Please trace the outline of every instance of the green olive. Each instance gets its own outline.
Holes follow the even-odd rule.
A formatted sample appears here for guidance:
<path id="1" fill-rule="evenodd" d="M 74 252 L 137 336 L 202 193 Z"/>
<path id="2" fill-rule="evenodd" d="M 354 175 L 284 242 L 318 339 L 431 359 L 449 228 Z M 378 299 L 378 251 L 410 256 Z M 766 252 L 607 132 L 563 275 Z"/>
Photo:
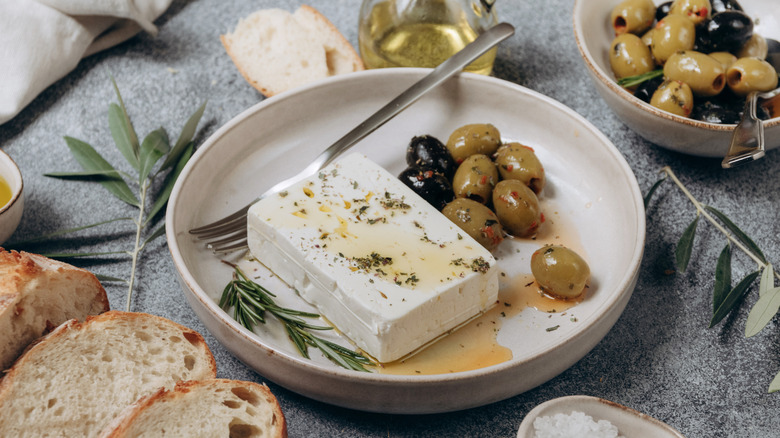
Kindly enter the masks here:
<path id="1" fill-rule="evenodd" d="M 683 82 L 665 80 L 657 89 L 653 94 L 650 101 L 651 105 L 662 110 L 684 117 L 689 117 L 693 107 L 693 95 L 689 86 Z"/>
<path id="2" fill-rule="evenodd" d="M 533 149 L 520 143 L 514 142 L 501 146 L 498 150 L 495 157 L 495 162 L 502 179 L 507 180 L 518 180 L 530 187 L 533 192 L 537 194 L 541 192 L 545 184 L 545 176 L 544 169 Z"/>
<path id="3" fill-rule="evenodd" d="M 655 67 L 653 58 L 649 48 L 638 36 L 630 33 L 626 33 L 617 36 L 612 42 L 609 56 L 611 68 L 617 79 L 642 74 L 653 70 Z"/>
<path id="4" fill-rule="evenodd" d="M 575 298 L 582 294 L 590 275 L 590 269 L 586 261 L 574 251 L 563 246 L 553 245 L 547 245 L 534 252 L 531 258 L 531 270 L 535 279 L 545 292 L 563 298 Z"/>
<path id="5" fill-rule="evenodd" d="M 694 95 L 707 97 L 719 94 L 725 86 L 725 71 L 722 66 L 721 62 L 706 54 L 691 50 L 677 52 L 671 55 L 665 64 L 663 70 L 664 76 L 667 80 L 684 82 L 689 85 Z"/>
<path id="6" fill-rule="evenodd" d="M 709 53 L 710 57 L 714 58 L 721 63 L 724 71 L 734 62 L 738 59 L 736 56 L 729 52 L 722 51 L 720 52 L 713 52 Z"/>
<path id="7" fill-rule="evenodd" d="M 484 205 L 470 199 L 464 198 L 457 198 L 449 203 L 443 208 L 442 213 L 451 221 L 460 227 L 461 229 L 487 249 L 492 250 L 500 244 L 504 235 L 502 227 L 495 213 Z"/>
<path id="8" fill-rule="evenodd" d="M 627 33 L 641 34 L 651 27 L 654 20 L 656 9 L 652 0 L 625 0 L 613 8 L 611 15 L 611 22 L 616 35 Z"/>
<path id="9" fill-rule="evenodd" d="M 463 161 L 457 169 L 454 175 L 452 182 L 455 197 L 460 198 L 469 198 L 485 205 L 491 198 L 492 191 L 495 185 L 498 181 L 498 171 L 495 164 L 488 156 L 481 154 L 476 154 L 470 156 Z"/>
<path id="10" fill-rule="evenodd" d="M 500 223 L 507 232 L 517 237 L 528 237 L 535 234 L 544 219 L 540 208 L 538 199 L 534 192 L 520 180 L 503 180 L 495 186 L 492 197 L 493 206 Z"/>
<path id="11" fill-rule="evenodd" d="M 736 53 L 737 58 L 754 57 L 761 59 L 766 59 L 768 52 L 768 45 L 766 39 L 759 34 L 754 32 L 751 37 Z"/>
<path id="12" fill-rule="evenodd" d="M 726 76 L 729 88 L 736 94 L 742 96 L 746 95 L 753 91 L 763 92 L 771 90 L 777 87 L 778 81 L 778 76 L 774 67 L 764 60 L 757 58 L 740 58 L 727 69 Z"/>
<path id="13" fill-rule="evenodd" d="M 652 43 L 652 37 L 655 29 L 656 28 L 652 27 L 641 36 L 641 40 L 646 46 L 650 47 Z"/>
<path id="14" fill-rule="evenodd" d="M 682 50 L 690 50 L 694 47 L 695 39 L 695 27 L 692 21 L 683 16 L 671 14 L 659 21 L 652 35 L 651 51 L 655 60 L 658 65 L 663 65 L 670 56 L 676 52 Z"/>
<path id="15" fill-rule="evenodd" d="M 675 0 L 670 7 L 669 14 L 677 14 L 686 17 L 693 22 L 694 25 L 698 25 L 705 21 L 709 17 L 712 10 L 712 7 L 709 0 Z"/>
<path id="16" fill-rule="evenodd" d="M 450 136 L 447 142 L 446 146 L 456 163 L 460 164 L 468 157 L 475 154 L 481 154 L 490 156 L 497 150 L 501 143 L 501 139 L 500 134 L 497 128 L 490 124 L 469 124 L 457 128 Z"/>

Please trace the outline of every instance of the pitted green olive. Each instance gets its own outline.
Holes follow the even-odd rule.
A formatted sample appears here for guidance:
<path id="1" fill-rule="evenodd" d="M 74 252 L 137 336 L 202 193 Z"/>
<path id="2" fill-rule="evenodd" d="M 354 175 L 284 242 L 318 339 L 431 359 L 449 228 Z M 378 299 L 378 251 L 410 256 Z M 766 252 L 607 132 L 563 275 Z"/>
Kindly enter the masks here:
<path id="1" fill-rule="evenodd" d="M 696 25 L 700 24 L 710 17 L 712 7 L 709 0 L 675 0 L 671 5 L 669 13 L 681 15 L 686 17 Z"/>
<path id="2" fill-rule="evenodd" d="M 655 7 L 652 0 L 625 0 L 613 8 L 611 15 L 611 22 L 616 35 L 627 33 L 640 34 L 644 32 L 651 27 L 655 17 Z"/>
<path id="3" fill-rule="evenodd" d="M 693 108 L 693 95 L 690 88 L 686 83 L 677 81 L 671 81 L 665 80 L 652 95 L 650 102 L 651 105 L 662 110 L 684 117 L 689 117 Z"/>
<path id="4" fill-rule="evenodd" d="M 676 52 L 682 50 L 689 50 L 693 49 L 695 41 L 695 26 L 692 21 L 683 16 L 672 14 L 667 16 L 657 24 L 652 36 L 651 52 L 655 60 L 658 65 L 663 65 L 670 56 Z"/>
<path id="5" fill-rule="evenodd" d="M 706 54 L 691 50 L 677 52 L 671 55 L 665 64 L 663 70 L 664 76 L 667 80 L 684 82 L 689 85 L 694 95 L 707 97 L 719 94 L 725 86 L 725 72 L 720 61 Z"/>
<path id="6" fill-rule="evenodd" d="M 497 150 L 501 143 L 501 139 L 500 134 L 497 128 L 490 124 L 469 124 L 457 128 L 450 136 L 447 142 L 446 146 L 456 163 L 460 164 L 468 157 L 475 154 L 482 154 L 490 156 Z"/>
<path id="7" fill-rule="evenodd" d="M 753 91 L 763 92 L 771 90 L 777 87 L 778 81 L 778 76 L 774 67 L 764 60 L 756 58 L 740 58 L 730 66 L 726 73 L 727 82 L 729 87 L 735 94 L 743 96 L 748 94 Z"/>
<path id="8" fill-rule="evenodd" d="M 753 33 L 749 40 L 736 52 L 737 58 L 754 57 L 761 59 L 766 59 L 768 52 L 768 44 L 765 38 L 757 33 Z"/>
<path id="9" fill-rule="evenodd" d="M 563 298 L 575 298 L 582 294 L 590 275 L 590 269 L 586 261 L 574 251 L 565 247 L 556 245 L 547 245 L 534 252 L 531 258 L 531 270 L 534 277 L 543 290 L 553 295 Z"/>
<path id="10" fill-rule="evenodd" d="M 532 190 L 522 182 L 518 180 L 503 180 L 495 186 L 492 197 L 494 209 L 503 228 L 510 234 L 517 237 L 527 237 L 536 233 L 544 218 L 542 214 L 538 199 Z"/>
<path id="11" fill-rule="evenodd" d="M 530 187 L 533 192 L 537 194 L 541 192 L 545 184 L 545 175 L 543 166 L 533 150 L 533 149 L 520 143 L 514 142 L 503 145 L 499 148 L 495 157 L 495 162 L 502 179 L 507 180 L 518 180 Z"/>
<path id="12" fill-rule="evenodd" d="M 651 46 L 652 42 L 652 36 L 655 29 L 656 28 L 652 27 L 641 36 L 641 40 L 648 48 Z"/>
<path id="13" fill-rule="evenodd" d="M 736 56 L 729 52 L 719 51 L 721 52 L 715 52 L 709 53 L 709 56 L 714 58 L 720 62 L 725 72 L 726 69 L 738 59 Z"/>
<path id="14" fill-rule="evenodd" d="M 460 198 L 469 198 L 485 205 L 491 198 L 492 191 L 495 185 L 498 181 L 498 171 L 495 164 L 488 156 L 481 154 L 475 154 L 465 159 L 460 165 L 456 171 L 452 183 L 455 197 Z"/>
<path id="15" fill-rule="evenodd" d="M 636 35 L 629 33 L 617 35 L 612 42 L 609 54 L 610 65 L 614 74 L 617 79 L 642 74 L 651 71 L 655 68 L 654 62 L 649 47 Z"/>
<path id="16" fill-rule="evenodd" d="M 457 225 L 465 232 L 488 250 L 492 250 L 500 244 L 503 239 L 503 229 L 495 213 L 484 205 L 470 199 L 464 198 L 457 198 L 446 205 L 442 211 L 445 217 Z"/>

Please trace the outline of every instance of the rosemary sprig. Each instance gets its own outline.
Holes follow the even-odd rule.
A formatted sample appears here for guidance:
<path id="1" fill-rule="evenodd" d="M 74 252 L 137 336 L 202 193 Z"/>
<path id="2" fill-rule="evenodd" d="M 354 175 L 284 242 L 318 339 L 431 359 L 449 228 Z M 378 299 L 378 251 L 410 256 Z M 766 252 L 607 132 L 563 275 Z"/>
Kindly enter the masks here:
<path id="1" fill-rule="evenodd" d="M 272 315 L 283 324 L 289 337 L 303 357 L 309 359 L 308 347 L 318 348 L 328 359 L 347 369 L 367 372 L 366 366 L 373 363 L 365 356 L 342 346 L 313 335 L 309 330 L 332 330 L 334 327 L 310 324 L 301 318 L 320 318 L 318 314 L 281 307 L 275 304 L 274 299 L 275 295 L 259 284 L 249 279 L 243 271 L 237 266 L 233 265 L 234 269 L 233 278 L 224 289 L 219 302 L 219 306 L 226 310 L 232 307 L 235 320 L 251 331 L 257 323 L 266 324 L 265 312 Z"/>
<path id="2" fill-rule="evenodd" d="M 622 78 L 617 80 L 617 84 L 625 88 L 629 88 L 640 84 L 645 81 L 650 80 L 663 75 L 663 69 L 657 69 L 652 71 L 641 74 Z"/>
<path id="3" fill-rule="evenodd" d="M 205 109 L 205 104 L 196 110 L 185 124 L 175 144 L 171 147 L 168 136 L 163 128 L 157 128 L 140 141 L 134 129 L 116 83 L 112 78 L 112 84 L 119 102 L 109 104 L 108 121 L 114 144 L 136 174 L 134 175 L 118 170 L 91 145 L 81 140 L 66 136 L 65 142 L 75 160 L 79 163 L 83 170 L 74 172 L 51 172 L 44 175 L 59 179 L 98 182 L 115 197 L 137 210 L 136 216 L 113 219 L 59 231 L 21 242 L 7 244 L 6 248 L 29 249 L 31 245 L 54 245 L 56 239 L 71 233 L 118 221 L 126 221 L 134 224 L 132 249 L 120 251 L 97 251 L 53 252 L 35 251 L 52 258 L 67 259 L 123 254 L 130 258 L 131 264 L 129 278 L 125 280 L 102 276 L 105 281 L 123 281 L 127 286 L 126 310 L 131 310 L 132 297 L 140 255 L 148 243 L 164 234 L 164 224 L 151 231 L 147 230 L 160 215 L 166 205 L 176 180 L 194 151 L 193 137 Z M 152 193 L 158 179 L 162 180 L 157 191 Z M 162 164 L 156 164 L 164 157 Z"/>
<path id="4" fill-rule="evenodd" d="M 697 225 L 700 218 L 704 218 L 726 237 L 727 243 L 718 258 L 715 271 L 715 280 L 713 288 L 713 313 L 709 324 L 710 328 L 716 325 L 741 303 L 760 274 L 759 298 L 750 310 L 745 327 L 745 336 L 750 337 L 762 330 L 780 310 L 780 287 L 773 286 L 775 278 L 780 279 L 780 274 L 776 273 L 756 243 L 723 213 L 713 207 L 699 202 L 681 182 L 667 165 L 660 171 L 665 175 L 655 183 L 645 197 L 645 208 L 661 182 L 665 181 L 667 177 L 673 181 L 694 206 L 696 210 L 696 216 L 683 233 L 675 250 L 675 262 L 679 271 L 684 272 L 691 257 Z M 757 269 L 741 279 L 735 287 L 731 288 L 732 276 L 732 244 L 757 264 Z M 780 373 L 778 373 L 768 387 L 768 393 L 780 391 Z"/>

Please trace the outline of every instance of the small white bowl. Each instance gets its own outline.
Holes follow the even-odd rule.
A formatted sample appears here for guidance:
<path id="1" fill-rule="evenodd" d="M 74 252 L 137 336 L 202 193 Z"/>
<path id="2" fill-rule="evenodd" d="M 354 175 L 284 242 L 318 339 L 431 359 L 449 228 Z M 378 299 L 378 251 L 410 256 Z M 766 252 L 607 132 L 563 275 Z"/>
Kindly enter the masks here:
<path id="1" fill-rule="evenodd" d="M 610 21 L 611 10 L 622 0 L 575 0 L 573 15 L 574 32 L 577 44 L 591 78 L 598 92 L 618 117 L 630 128 L 649 141 L 671 150 L 695 156 L 710 157 L 721 157 L 726 156 L 735 124 L 727 125 L 707 123 L 675 115 L 658 109 L 635 97 L 616 83 L 609 64 L 608 49 L 614 36 Z M 739 0 L 745 12 L 756 20 L 754 31 L 765 37 L 780 40 L 780 11 L 775 0 Z M 764 122 L 766 149 L 770 150 L 780 146 L 780 116 Z"/>
<path id="2" fill-rule="evenodd" d="M 595 397 L 582 395 L 573 395 L 554 399 L 541 404 L 529 412 L 520 425 L 517 436 L 519 438 L 534 438 L 535 434 L 533 423 L 538 417 L 552 416 L 556 414 L 570 414 L 575 411 L 580 412 L 592 417 L 593 421 L 606 420 L 616 426 L 620 436 L 631 437 L 676 438 L 685 438 L 678 431 L 660 420 L 614 402 Z"/>
<path id="3" fill-rule="evenodd" d="M 405 168 L 405 148 L 414 135 L 429 134 L 445 139 L 456 127 L 469 123 L 491 122 L 500 129 L 503 138 L 522 141 L 533 147 L 545 167 L 547 182 L 542 197 L 557 206 L 547 212 L 562 224 L 571 223 L 561 234 L 578 236 L 592 273 L 588 297 L 566 312 L 552 314 L 525 307 L 519 314 L 507 315 L 497 333 L 497 343 L 512 351 L 512 359 L 485 368 L 442 374 L 392 375 L 351 371 L 340 368 L 313 351 L 312 361 L 302 358 L 279 325 L 270 322 L 249 332 L 218 306 L 219 295 L 231 277 L 231 268 L 194 239 L 187 230 L 220 218 L 242 207 L 272 185 L 304 168 L 316 155 L 431 70 L 412 68 L 389 68 L 338 76 L 267 99 L 237 116 L 212 135 L 197 151 L 177 180 L 168 204 L 166 229 L 169 247 L 186 299 L 207 328 L 230 351 L 268 380 L 311 398 L 352 409 L 388 413 L 420 414 L 452 411 L 483 405 L 520 394 L 558 375 L 581 358 L 603 338 L 624 310 L 636 283 L 643 252 L 645 233 L 644 210 L 639 186 L 624 158 L 603 134 L 575 112 L 545 96 L 506 81 L 475 74 L 461 74 L 442 84 L 354 147 L 396 175 Z M 530 255 L 540 244 L 536 240 L 506 239 L 498 249 L 498 268 L 506 273 L 506 281 L 530 274 Z M 276 297 L 281 306 L 317 311 L 255 261 L 251 270 Z M 244 263 L 239 253 L 232 261 Z"/>
<path id="4" fill-rule="evenodd" d="M 10 187 L 11 193 L 11 199 L 4 205 L 0 206 L 0 244 L 4 243 L 15 231 L 18 226 L 21 219 L 24 207 L 23 184 L 22 174 L 13 159 L 4 152 L 0 150 L 0 175 Z"/>

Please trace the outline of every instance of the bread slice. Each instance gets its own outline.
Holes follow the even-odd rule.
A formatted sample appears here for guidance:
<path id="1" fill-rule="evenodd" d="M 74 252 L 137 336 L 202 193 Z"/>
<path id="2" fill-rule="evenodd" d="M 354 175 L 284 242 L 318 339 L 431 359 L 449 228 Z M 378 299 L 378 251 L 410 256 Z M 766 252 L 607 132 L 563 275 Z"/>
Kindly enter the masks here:
<path id="1" fill-rule="evenodd" d="M 221 40 L 227 52 L 242 75 L 250 84 L 267 97 L 275 95 L 298 86 L 334 75 L 357 71 L 364 69 L 362 61 L 354 49 L 333 24 L 314 8 L 304 5 L 293 14 L 281 9 L 265 9 L 257 11 L 240 20 L 234 31 L 221 36 Z"/>
<path id="2" fill-rule="evenodd" d="M 202 438 L 223 437 L 267 438 L 283 438 L 287 436 L 286 421 L 276 399 L 267 387 L 253 382 L 221 379 L 179 382 L 172 391 L 163 389 L 140 400 L 122 413 L 100 434 L 101 438 L 157 437 L 162 436 Z"/>
<path id="3" fill-rule="evenodd" d="M 215 378 L 216 372 L 215 361 L 202 336 L 198 333 L 164 318 L 143 313 L 111 311 L 89 318 L 83 323 L 73 320 L 67 321 L 30 348 L 20 357 L 0 383 L 0 437 L 35 436 L 94 437 L 120 412 L 140 398 L 156 391 L 161 387 L 172 388 L 178 380 Z"/>
<path id="4" fill-rule="evenodd" d="M 0 248 L 0 334 L 0 372 L 10 367 L 28 345 L 55 327 L 70 319 L 84 320 L 88 315 L 95 315 L 109 310 L 109 302 L 104 289 L 96 277 L 88 271 L 40 255 L 23 252 L 7 251 Z"/>

